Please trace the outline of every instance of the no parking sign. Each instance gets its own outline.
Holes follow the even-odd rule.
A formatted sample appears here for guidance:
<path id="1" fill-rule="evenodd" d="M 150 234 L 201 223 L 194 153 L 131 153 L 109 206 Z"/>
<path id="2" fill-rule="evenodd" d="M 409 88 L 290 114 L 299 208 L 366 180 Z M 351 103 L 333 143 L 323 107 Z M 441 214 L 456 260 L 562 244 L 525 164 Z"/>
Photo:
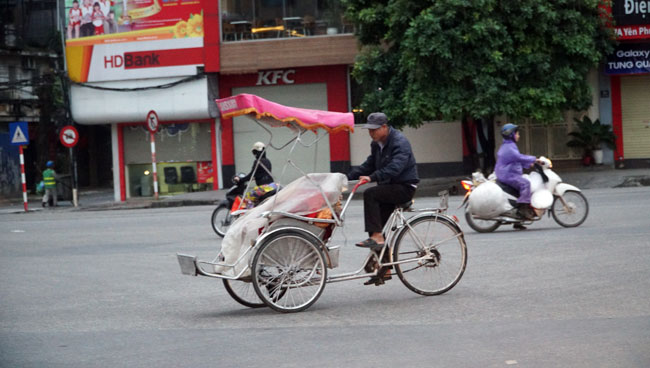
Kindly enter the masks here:
<path id="1" fill-rule="evenodd" d="M 74 146 L 78 143 L 79 137 L 78 131 L 72 126 L 66 126 L 61 129 L 59 138 L 62 144 L 66 147 L 70 148 Z"/>

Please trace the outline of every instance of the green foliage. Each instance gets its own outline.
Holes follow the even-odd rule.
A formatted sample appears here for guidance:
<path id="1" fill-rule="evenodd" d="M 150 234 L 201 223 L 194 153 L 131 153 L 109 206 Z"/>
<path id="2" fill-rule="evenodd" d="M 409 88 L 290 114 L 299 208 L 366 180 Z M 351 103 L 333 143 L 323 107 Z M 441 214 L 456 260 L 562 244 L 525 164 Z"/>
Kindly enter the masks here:
<path id="1" fill-rule="evenodd" d="M 342 0 L 347 8 L 346 17 L 356 23 L 362 47 L 352 74 L 363 88 L 364 98 L 361 107 L 366 111 L 384 110 L 392 121 L 417 127 L 424 121 L 438 119 L 455 120 L 464 117 L 477 118 L 504 114 L 513 119 L 530 118 L 544 122 L 560 121 L 562 112 L 569 109 L 584 110 L 591 104 L 591 93 L 586 80 L 587 75 L 613 47 L 611 31 L 605 28 L 599 14 L 598 1 L 586 0 L 543 2 L 536 0 L 502 1 L 491 0 Z"/>
<path id="2" fill-rule="evenodd" d="M 588 116 L 584 116 L 582 120 L 575 118 L 573 119 L 577 124 L 577 130 L 569 133 L 572 138 L 567 144 L 569 147 L 582 148 L 586 154 L 590 154 L 594 150 L 601 149 L 601 143 L 603 143 L 611 149 L 615 149 L 615 145 L 616 137 L 612 130 L 612 125 L 604 125 L 600 123 L 599 119 L 592 121 Z"/>

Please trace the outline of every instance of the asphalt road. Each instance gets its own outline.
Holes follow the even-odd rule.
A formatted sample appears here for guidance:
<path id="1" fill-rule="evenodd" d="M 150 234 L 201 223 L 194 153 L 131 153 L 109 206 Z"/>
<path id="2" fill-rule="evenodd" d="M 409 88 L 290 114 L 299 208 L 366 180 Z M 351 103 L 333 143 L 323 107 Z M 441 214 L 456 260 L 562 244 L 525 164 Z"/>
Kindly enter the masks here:
<path id="1" fill-rule="evenodd" d="M 41 211 L 37 213 L 0 215 L 0 367 L 373 367 L 650 367 L 650 188 L 586 190 L 591 205 L 589 219 L 578 228 L 564 229 L 548 218 L 521 232 L 506 226 L 491 234 L 477 234 L 467 227 L 458 206 L 461 197 L 452 198 L 450 212 L 460 217 L 468 245 L 469 260 L 465 275 L 456 287 L 442 296 L 422 297 L 406 289 L 396 277 L 382 287 L 364 286 L 360 280 L 328 284 L 319 300 L 308 311 L 284 315 L 267 309 L 245 309 L 230 298 L 218 280 L 180 275 L 175 252 L 194 254 L 202 258 L 213 258 L 220 244 L 209 225 L 210 206 L 141 210 L 97 211 Z M 362 202 L 354 201 L 344 232 L 336 237 L 343 246 L 341 272 L 358 269 L 365 253 L 352 244 L 362 238 Z M 434 205 L 436 198 L 421 198 L 417 206 Z"/>

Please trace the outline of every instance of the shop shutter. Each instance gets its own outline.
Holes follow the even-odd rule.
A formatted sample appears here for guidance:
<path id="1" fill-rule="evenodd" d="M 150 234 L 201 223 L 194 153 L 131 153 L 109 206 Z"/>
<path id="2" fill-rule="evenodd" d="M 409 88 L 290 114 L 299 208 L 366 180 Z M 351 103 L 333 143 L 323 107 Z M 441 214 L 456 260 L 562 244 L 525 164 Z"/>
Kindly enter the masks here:
<path id="1" fill-rule="evenodd" d="M 628 159 L 650 158 L 650 75 L 644 75 L 638 76 L 621 77 L 621 84 L 622 122 L 623 132 L 624 156 Z"/>

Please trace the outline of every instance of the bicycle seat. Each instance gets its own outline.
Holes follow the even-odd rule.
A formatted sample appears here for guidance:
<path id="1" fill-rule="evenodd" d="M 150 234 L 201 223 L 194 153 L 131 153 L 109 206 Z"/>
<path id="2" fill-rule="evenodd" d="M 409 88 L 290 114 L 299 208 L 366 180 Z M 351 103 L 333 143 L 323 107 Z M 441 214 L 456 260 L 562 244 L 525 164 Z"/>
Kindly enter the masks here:
<path id="1" fill-rule="evenodd" d="M 410 200 L 410 201 L 399 204 L 395 207 L 405 210 L 411 207 L 414 201 L 412 200 Z"/>

